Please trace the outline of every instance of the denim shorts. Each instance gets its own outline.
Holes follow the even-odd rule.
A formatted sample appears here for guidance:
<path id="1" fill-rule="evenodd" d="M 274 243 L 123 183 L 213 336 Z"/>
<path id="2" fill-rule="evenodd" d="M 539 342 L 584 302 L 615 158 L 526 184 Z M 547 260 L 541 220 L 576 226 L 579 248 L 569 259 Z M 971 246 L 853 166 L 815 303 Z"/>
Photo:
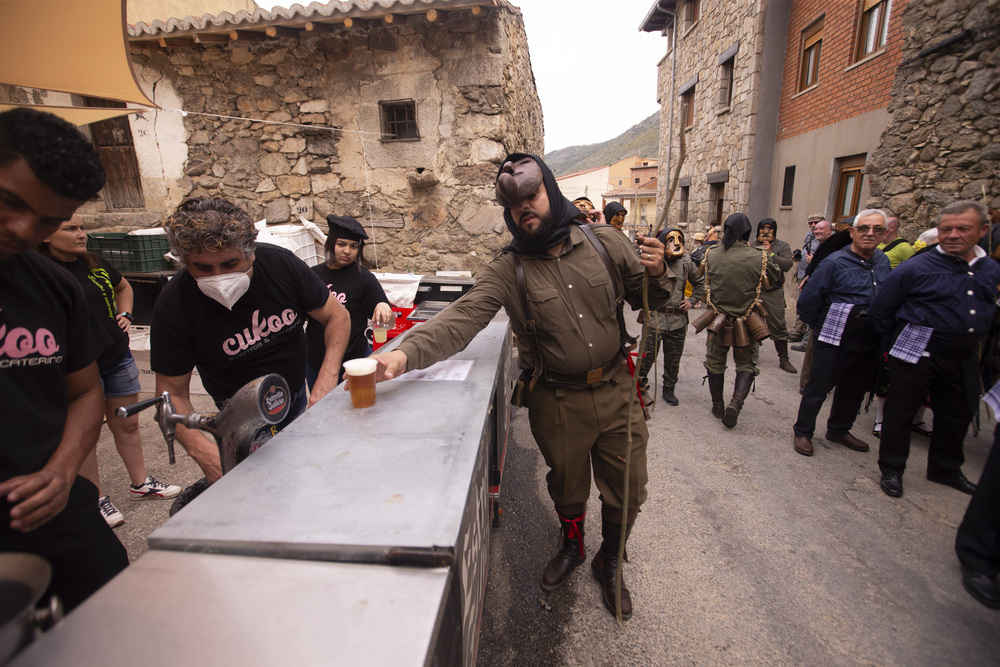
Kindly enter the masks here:
<path id="1" fill-rule="evenodd" d="M 130 350 L 126 350 L 125 354 L 113 368 L 101 373 L 101 377 L 105 398 L 125 397 L 137 394 L 142 390 L 139 380 L 139 371 Z"/>

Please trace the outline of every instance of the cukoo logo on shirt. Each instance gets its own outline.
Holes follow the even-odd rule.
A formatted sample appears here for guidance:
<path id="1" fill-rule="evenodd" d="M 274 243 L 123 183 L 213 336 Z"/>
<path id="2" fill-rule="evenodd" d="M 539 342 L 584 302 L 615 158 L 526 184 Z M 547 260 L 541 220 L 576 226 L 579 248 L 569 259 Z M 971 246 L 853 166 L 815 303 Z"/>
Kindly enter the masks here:
<path id="1" fill-rule="evenodd" d="M 54 335 L 46 328 L 39 328 L 34 334 L 26 328 L 18 327 L 11 330 L 8 335 L 6 325 L 0 325 L 0 356 L 7 356 L 11 358 L 23 358 L 29 354 L 38 353 L 42 355 L 49 356 L 57 352 L 60 348 Z"/>
<path id="2" fill-rule="evenodd" d="M 234 356 L 248 349 L 262 339 L 294 324 L 297 319 L 296 311 L 290 309 L 285 309 L 280 316 L 276 315 L 261 318 L 259 309 L 253 312 L 251 326 L 224 341 L 222 346 L 225 353 L 230 356 Z"/>

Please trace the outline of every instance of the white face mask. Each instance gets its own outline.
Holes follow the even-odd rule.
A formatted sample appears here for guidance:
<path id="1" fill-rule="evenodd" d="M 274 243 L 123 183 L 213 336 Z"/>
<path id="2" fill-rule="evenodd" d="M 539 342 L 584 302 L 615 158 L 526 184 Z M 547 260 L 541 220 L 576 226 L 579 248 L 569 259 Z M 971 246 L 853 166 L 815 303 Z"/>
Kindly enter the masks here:
<path id="1" fill-rule="evenodd" d="M 230 310 L 249 289 L 251 280 L 252 266 L 247 272 L 237 273 L 230 273 L 197 278 L 197 286 L 202 293 L 211 298 Z"/>

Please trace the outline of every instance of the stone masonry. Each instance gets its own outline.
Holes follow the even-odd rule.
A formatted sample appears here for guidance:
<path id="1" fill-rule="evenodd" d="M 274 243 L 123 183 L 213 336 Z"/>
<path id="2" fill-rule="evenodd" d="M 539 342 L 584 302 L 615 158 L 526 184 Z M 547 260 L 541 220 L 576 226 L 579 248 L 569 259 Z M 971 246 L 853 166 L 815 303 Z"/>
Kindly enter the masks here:
<path id="1" fill-rule="evenodd" d="M 133 61 L 148 92 L 162 107 L 184 109 L 183 136 L 187 152 L 178 162 L 179 174 L 155 174 L 169 183 L 161 217 L 186 196 L 214 195 L 229 198 L 272 224 L 296 221 L 300 215 L 324 227 L 326 214 L 351 215 L 362 223 L 375 243 L 368 242 L 367 257 L 383 271 L 478 270 L 510 239 L 492 192 L 499 161 L 510 151 L 543 152 L 542 112 L 535 88 L 522 19 L 518 10 L 502 5 L 480 13 L 448 12 L 433 23 L 418 15 L 398 17 L 392 24 L 366 20 L 326 33 L 308 33 L 256 42 L 133 51 Z M 380 136 L 380 101 L 413 100 L 420 139 L 383 142 Z M 122 216 L 87 210 L 95 224 L 121 224 Z M 165 156 L 167 137 L 159 136 L 157 150 Z"/>
<path id="2" fill-rule="evenodd" d="M 1000 119 L 1000 0 L 926 0 L 909 2 L 903 15 L 906 43 L 901 64 L 895 76 L 889 108 L 891 121 L 865 170 L 870 178 L 871 195 L 867 205 L 885 207 L 904 222 L 901 233 L 910 239 L 935 224 L 938 211 L 949 202 L 959 199 L 976 199 L 997 210 L 1000 206 L 1000 139 Z M 939 46 L 951 38 L 958 38 L 949 45 Z M 924 56 L 917 55 L 925 49 L 934 49 Z"/>
<path id="3" fill-rule="evenodd" d="M 665 202 L 672 174 L 667 173 L 667 149 L 672 146 L 671 171 L 677 161 L 681 102 L 676 90 L 697 75 L 694 97 L 695 117 L 692 127 L 686 131 L 686 158 L 680 177 L 691 177 L 688 207 L 689 231 L 703 230 L 715 218 L 715 202 L 710 199 L 711 186 L 706 179 L 709 173 L 728 171 L 728 181 L 724 183 L 724 219 L 730 212 L 747 210 L 757 119 L 764 9 L 762 0 L 741 0 L 733 3 L 701 2 L 701 16 L 693 24 L 685 21 L 685 2 L 677 2 L 676 9 L 678 17 L 675 92 L 671 101 L 670 84 L 673 53 L 668 52 L 659 65 L 659 83 L 661 104 L 659 202 Z M 739 47 L 735 57 L 732 100 L 727 107 L 719 102 L 722 71 L 717 58 L 738 41 Z M 678 222 L 680 191 L 679 187 L 667 219 L 668 225 Z M 669 137 L 671 107 L 673 111 L 673 137 Z"/>

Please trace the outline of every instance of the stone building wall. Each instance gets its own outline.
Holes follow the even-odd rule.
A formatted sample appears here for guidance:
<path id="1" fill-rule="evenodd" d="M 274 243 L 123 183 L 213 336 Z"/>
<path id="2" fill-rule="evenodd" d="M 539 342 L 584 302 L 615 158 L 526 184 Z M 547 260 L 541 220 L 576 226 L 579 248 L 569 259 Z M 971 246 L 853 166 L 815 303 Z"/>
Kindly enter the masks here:
<path id="1" fill-rule="evenodd" d="M 165 193 L 160 210 L 134 214 L 111 214 L 94 205 L 86 212 L 94 225 L 141 226 L 152 213 L 162 218 L 186 196 L 225 196 L 274 224 L 298 219 L 299 214 L 325 228 L 326 214 L 350 215 L 361 221 L 372 238 L 366 255 L 384 271 L 478 270 L 510 239 L 493 196 L 493 184 L 500 159 L 513 150 L 542 153 L 542 119 L 520 13 L 507 7 L 496 7 L 475 16 L 468 12 L 447 13 L 434 23 L 421 16 L 398 17 L 392 24 L 365 21 L 330 33 L 309 33 L 257 42 L 133 51 L 133 60 L 145 89 L 166 110 L 132 121 L 138 153 L 154 150 L 158 157 L 143 173 L 144 188 L 158 184 Z M 379 101 L 414 100 L 420 140 L 381 141 Z"/>
<path id="2" fill-rule="evenodd" d="M 679 20 L 676 45 L 676 68 L 674 95 L 670 93 L 672 52 L 659 62 L 660 99 L 661 103 L 659 201 L 665 202 L 670 183 L 666 153 L 668 146 L 672 146 L 671 170 L 679 155 L 680 96 L 675 92 L 693 77 L 698 76 L 695 92 L 695 120 L 692 128 L 686 131 L 686 159 L 680 176 L 690 178 L 687 229 L 696 231 L 704 228 L 715 219 L 715 203 L 710 200 L 711 187 L 707 180 L 709 174 L 728 171 L 728 180 L 725 184 L 723 220 L 730 212 L 747 210 L 756 128 L 762 45 L 764 0 L 702 0 L 699 20 L 689 26 L 685 21 L 685 2 L 677 3 L 676 10 Z M 739 45 L 735 60 L 732 102 L 727 108 L 718 102 L 722 71 L 718 58 L 738 41 Z M 672 224 L 680 222 L 680 187 L 666 219 Z M 674 115 L 673 137 L 669 137 L 671 107 Z"/>
<path id="3" fill-rule="evenodd" d="M 937 214 L 944 205 L 958 199 L 977 199 L 993 208 L 1000 208 L 1000 141 L 997 136 L 1000 125 L 1000 0 L 910 0 L 903 15 L 906 44 L 892 87 L 892 100 L 888 107 L 892 119 L 865 170 L 870 179 L 869 206 L 885 207 L 902 220 L 902 234 L 910 238 L 935 224 Z M 923 57 L 917 54 L 956 36 L 958 40 Z"/>

